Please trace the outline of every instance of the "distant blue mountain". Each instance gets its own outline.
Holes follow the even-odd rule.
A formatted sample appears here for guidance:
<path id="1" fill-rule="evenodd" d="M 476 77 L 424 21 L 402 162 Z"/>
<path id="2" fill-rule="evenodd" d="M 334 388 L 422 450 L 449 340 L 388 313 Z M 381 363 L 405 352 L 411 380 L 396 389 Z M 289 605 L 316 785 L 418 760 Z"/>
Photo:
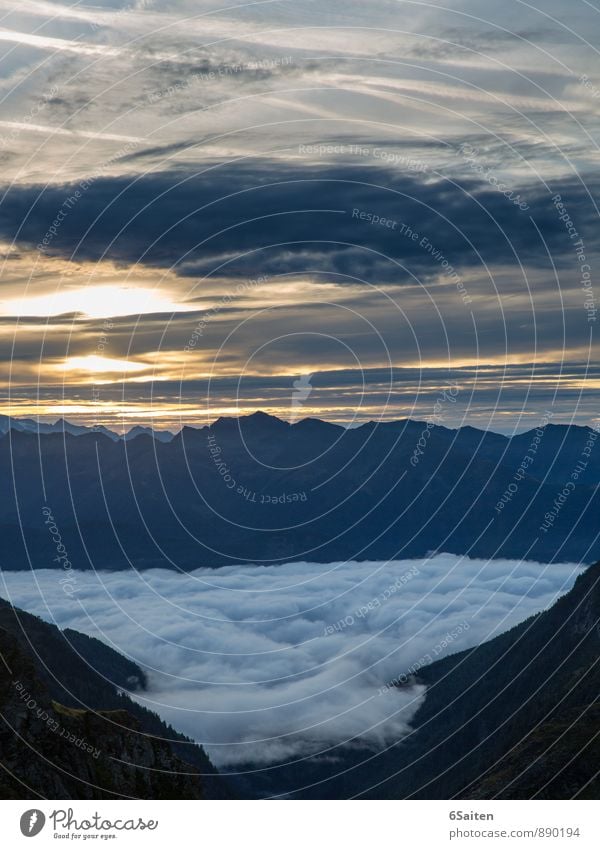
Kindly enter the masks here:
<path id="1" fill-rule="evenodd" d="M 114 441 L 121 439 L 130 440 L 141 434 L 147 434 L 160 441 L 167 442 L 173 438 L 173 433 L 166 431 L 156 431 L 148 427 L 136 426 L 122 436 L 102 425 L 91 427 L 76 425 L 62 418 L 53 423 L 44 422 L 32 419 L 11 417 L 0 414 L 0 434 L 5 434 L 11 429 L 15 431 L 40 434 L 59 433 L 67 433 L 73 436 L 78 436 L 96 432 L 101 433 Z"/>
<path id="2" fill-rule="evenodd" d="M 208 427 L 187 427 L 172 437 L 137 427 L 123 439 L 94 429 L 73 435 L 64 423 L 57 423 L 49 433 L 22 425 L 0 439 L 0 470 L 14 485 L 0 505 L 0 530 L 3 535 L 3 568 L 17 569 L 52 565 L 56 552 L 41 508 L 48 505 L 74 568 L 170 567 L 187 569 L 244 562 L 331 561 L 415 557 L 440 550 L 473 556 L 592 562 L 600 557 L 600 436 L 588 427 L 551 425 L 510 438 L 468 427 L 455 430 L 411 420 L 364 424 L 351 430 L 312 418 L 290 424 L 263 412 L 239 418 L 221 418 Z"/>

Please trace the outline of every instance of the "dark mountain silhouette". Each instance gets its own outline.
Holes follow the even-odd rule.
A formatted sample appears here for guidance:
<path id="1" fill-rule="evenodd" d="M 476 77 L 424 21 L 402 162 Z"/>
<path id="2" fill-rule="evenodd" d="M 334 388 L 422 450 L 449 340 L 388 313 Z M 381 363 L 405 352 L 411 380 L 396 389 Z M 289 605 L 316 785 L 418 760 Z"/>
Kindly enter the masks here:
<path id="1" fill-rule="evenodd" d="M 598 798 L 600 765 L 592 753 L 597 752 L 600 723 L 600 564 L 596 564 L 578 578 L 572 590 L 547 610 L 477 648 L 448 657 L 418 672 L 418 678 L 428 686 L 427 697 L 415 720 L 416 733 L 394 765 L 395 774 L 374 793 L 433 798 L 459 795 L 468 798 L 572 798 Z"/>
<path id="2" fill-rule="evenodd" d="M 62 631 L 0 599 L 0 792 L 0 798 L 106 798 L 231 798 L 231 790 L 210 762 L 203 749 L 164 723 L 158 716 L 132 700 L 121 688 L 145 688 L 145 673 L 132 662 L 99 641 L 69 629 Z"/>
<path id="3" fill-rule="evenodd" d="M 10 485 L 0 505 L 0 527 L 3 537 L 3 569 L 61 566 L 44 506 L 50 513 L 73 568 L 176 567 L 186 569 L 243 562 L 327 561 L 417 557 L 436 550 L 479 556 L 591 562 L 600 555 L 600 453 L 596 432 L 584 427 L 551 425 L 510 438 L 468 427 L 456 430 L 409 420 L 366 424 L 351 430 L 312 418 L 290 424 L 261 412 L 237 419 L 222 418 L 206 428 L 186 427 L 169 442 L 162 442 L 145 433 L 117 442 L 97 431 L 75 436 L 62 432 L 42 434 L 11 430 L 0 438 L 0 474 Z"/>

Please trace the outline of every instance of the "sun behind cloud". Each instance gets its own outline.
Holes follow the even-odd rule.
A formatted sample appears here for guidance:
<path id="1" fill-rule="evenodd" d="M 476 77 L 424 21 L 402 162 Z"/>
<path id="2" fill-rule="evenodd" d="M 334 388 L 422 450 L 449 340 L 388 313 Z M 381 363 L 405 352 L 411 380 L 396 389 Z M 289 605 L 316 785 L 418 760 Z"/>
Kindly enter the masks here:
<path id="1" fill-rule="evenodd" d="M 132 372 L 141 371 L 149 367 L 145 364 L 136 362 L 129 360 L 113 359 L 97 355 L 83 356 L 71 357 L 64 361 L 60 368 L 65 371 L 86 371 L 95 374 L 113 374 L 125 372 Z"/>
<path id="2" fill-rule="evenodd" d="M 194 308 L 177 302 L 167 293 L 156 289 L 123 285 L 91 285 L 72 289 L 68 288 L 38 296 L 24 297 L 5 301 L 1 311 L 6 315 L 25 317 L 52 316 L 77 313 L 92 318 L 103 318 L 167 312 L 184 312 Z"/>

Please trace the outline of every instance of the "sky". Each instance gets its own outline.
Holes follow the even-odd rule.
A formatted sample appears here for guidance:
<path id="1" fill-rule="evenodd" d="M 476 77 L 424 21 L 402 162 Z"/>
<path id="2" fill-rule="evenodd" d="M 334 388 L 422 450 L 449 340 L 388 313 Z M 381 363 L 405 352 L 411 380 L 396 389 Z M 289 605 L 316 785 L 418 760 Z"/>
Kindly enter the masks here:
<path id="1" fill-rule="evenodd" d="M 600 9 L 589 0 L 406 2 L 402 0 L 268 0 L 254 3 L 212 2 L 57 3 L 46 0 L 0 0 L 0 339 L 2 411 L 11 415 L 103 423 L 117 429 L 143 424 L 172 428 L 261 409 L 284 418 L 300 413 L 339 422 L 432 417 L 438 399 L 451 387 L 455 402 L 444 410 L 446 426 L 470 425 L 510 433 L 547 421 L 597 423 L 600 392 L 597 339 L 599 237 L 598 214 Z"/>
<path id="2" fill-rule="evenodd" d="M 98 638 L 142 666 L 148 676 L 148 690 L 133 697 L 205 747 L 216 765 L 227 770 L 245 770 L 249 762 L 257 766 L 313 756 L 333 757 L 332 747 L 358 738 L 367 758 L 409 733 L 412 719 L 425 698 L 426 687 L 413 681 L 419 669 L 448 654 L 474 647 L 548 607 L 571 587 L 581 567 L 571 564 L 540 564 L 529 561 L 477 560 L 446 553 L 422 560 L 326 564 L 296 563 L 264 567 L 252 565 L 196 570 L 188 574 L 164 570 L 65 573 L 51 568 L 25 572 L 0 572 L 0 595 L 61 628 L 69 627 Z"/>

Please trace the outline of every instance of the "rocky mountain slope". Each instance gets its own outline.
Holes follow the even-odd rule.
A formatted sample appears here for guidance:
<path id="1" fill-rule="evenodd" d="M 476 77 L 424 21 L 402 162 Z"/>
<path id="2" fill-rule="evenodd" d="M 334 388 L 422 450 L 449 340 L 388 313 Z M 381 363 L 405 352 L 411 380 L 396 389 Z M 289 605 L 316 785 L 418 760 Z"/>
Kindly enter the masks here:
<path id="1" fill-rule="evenodd" d="M 232 793 L 201 748 L 165 724 L 159 717 L 133 701 L 120 687 L 144 688 L 146 676 L 137 666 L 97 640 L 70 630 L 63 631 L 0 600 L 0 798 L 98 799 L 103 798 L 229 798 Z"/>
<path id="2" fill-rule="evenodd" d="M 276 780 L 290 788 L 307 786 L 297 795 L 324 798 L 368 797 L 373 798 L 479 799 L 494 798 L 597 799 L 600 789 L 600 562 L 579 576 L 572 590 L 546 610 L 509 631 L 473 649 L 451 655 L 405 678 L 400 669 L 398 678 L 408 686 L 416 681 L 428 686 L 425 700 L 415 717 L 410 735 L 383 753 L 340 752 L 333 764 L 313 763 L 311 773 L 306 764 L 303 776 L 281 769 Z M 307 776 L 317 785 L 308 788 Z"/>
<path id="3" fill-rule="evenodd" d="M 380 788 L 385 793 L 445 798 L 456 795 L 467 797 L 566 798 L 576 795 L 588 796 L 599 791 L 598 763 L 588 750 L 600 731 L 598 701 L 600 690 L 600 564 L 596 564 L 579 577 L 572 590 L 546 611 L 473 650 L 451 656 L 420 671 L 419 679 L 429 687 L 425 701 L 415 720 L 415 734 L 401 754 L 398 776 L 390 777 Z"/>

